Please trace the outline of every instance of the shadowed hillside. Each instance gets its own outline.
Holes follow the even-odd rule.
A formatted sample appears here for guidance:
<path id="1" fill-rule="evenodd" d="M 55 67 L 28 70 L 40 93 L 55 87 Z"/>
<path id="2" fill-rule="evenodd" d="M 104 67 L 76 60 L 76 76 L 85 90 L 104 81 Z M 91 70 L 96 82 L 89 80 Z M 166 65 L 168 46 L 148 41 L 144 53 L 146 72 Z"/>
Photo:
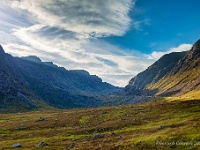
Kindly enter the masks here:
<path id="1" fill-rule="evenodd" d="M 14 111 L 12 112 L 21 111 L 32 110 L 40 108 L 46 109 L 51 107 L 60 108 L 94 107 L 99 106 L 102 103 L 98 96 L 105 95 L 116 91 L 120 89 L 109 84 L 104 82 L 98 77 L 94 75 L 90 75 L 87 71 L 81 70 L 67 70 L 63 67 L 59 67 L 50 62 L 43 62 L 38 58 L 34 56 L 25 57 L 21 58 L 15 58 L 10 55 L 5 53 L 2 47 L 0 47 L 0 111 L 5 112 Z"/>

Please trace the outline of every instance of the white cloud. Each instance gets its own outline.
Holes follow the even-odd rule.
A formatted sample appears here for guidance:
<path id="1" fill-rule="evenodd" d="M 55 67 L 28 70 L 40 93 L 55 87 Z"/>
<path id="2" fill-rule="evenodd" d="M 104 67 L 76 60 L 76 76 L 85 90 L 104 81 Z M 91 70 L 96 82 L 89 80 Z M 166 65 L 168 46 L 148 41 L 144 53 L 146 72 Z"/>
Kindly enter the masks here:
<path id="1" fill-rule="evenodd" d="M 130 25 L 131 20 L 128 14 L 130 10 L 134 5 L 134 0 L 108 0 L 104 1 L 96 0 L 86 0 L 82 1 L 78 0 L 61 0 L 57 1 L 53 0 L 16 0 L 11 2 L 12 8 L 25 10 L 34 15 L 38 19 L 38 23 L 43 24 L 50 26 L 58 27 L 66 29 L 70 31 L 75 32 L 81 34 L 86 37 L 96 36 L 95 37 L 114 35 L 121 35 L 125 34 L 128 30 Z"/>
<path id="2" fill-rule="evenodd" d="M 151 59 L 156 59 L 156 60 L 163 56 L 163 55 L 168 54 L 172 52 L 180 52 L 190 50 L 192 46 L 191 44 L 181 44 L 177 47 L 175 47 L 168 49 L 170 50 L 165 51 L 161 51 L 159 52 L 155 51 L 153 52 L 149 55 L 147 57 Z"/>
<path id="3" fill-rule="evenodd" d="M 11 54 L 12 55 L 20 57 L 23 56 L 29 56 L 30 54 L 33 55 L 37 55 L 38 53 L 38 52 L 31 48 L 27 46 L 18 44 L 12 44 L 14 43 L 10 44 L 3 45 L 3 47 L 7 53 Z"/>

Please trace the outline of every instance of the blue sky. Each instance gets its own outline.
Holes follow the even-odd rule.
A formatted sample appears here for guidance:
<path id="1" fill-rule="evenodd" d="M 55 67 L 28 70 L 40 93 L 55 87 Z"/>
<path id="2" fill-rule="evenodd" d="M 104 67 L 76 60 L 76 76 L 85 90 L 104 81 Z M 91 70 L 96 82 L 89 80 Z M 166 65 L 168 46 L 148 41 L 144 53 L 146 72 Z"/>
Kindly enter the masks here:
<path id="1" fill-rule="evenodd" d="M 151 53 L 154 51 L 164 51 L 174 46 L 174 47 L 180 44 L 185 43 L 192 43 L 199 39 L 200 27 L 200 8 L 199 10 L 200 0 L 165 0 L 167 1 L 161 0 L 137 0 L 135 9 L 138 9 L 138 12 L 134 10 L 130 12 L 130 16 L 134 19 L 140 22 L 145 21 L 139 24 L 138 30 L 134 30 L 134 25 L 125 36 L 117 37 L 110 37 L 106 39 L 113 43 L 118 43 L 126 48 L 135 49 L 141 51 L 145 53 Z"/>
<path id="2" fill-rule="evenodd" d="M 0 11 L 0 42 L 3 46 L 6 52 L 19 57 L 23 56 L 34 55 L 38 56 L 44 61 L 51 61 L 60 66 L 64 66 L 67 69 L 83 69 L 102 78 L 105 81 L 117 86 L 123 86 L 127 85 L 128 81 L 138 73 L 144 70 L 163 55 L 172 52 L 189 50 L 194 42 L 199 39 L 200 27 L 200 0 L 105 0 L 29 0 L 1 0 Z"/>

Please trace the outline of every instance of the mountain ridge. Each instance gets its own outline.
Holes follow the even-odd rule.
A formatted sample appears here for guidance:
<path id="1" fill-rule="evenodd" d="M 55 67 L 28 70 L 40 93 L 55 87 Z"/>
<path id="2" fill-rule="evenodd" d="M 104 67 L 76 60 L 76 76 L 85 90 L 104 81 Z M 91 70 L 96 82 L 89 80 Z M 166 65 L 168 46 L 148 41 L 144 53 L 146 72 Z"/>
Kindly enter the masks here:
<path id="1" fill-rule="evenodd" d="M 196 89 L 199 87 L 200 83 L 200 40 L 196 41 L 190 50 L 185 52 L 175 52 L 165 55 L 144 71 L 140 73 L 129 81 L 129 83 L 125 88 L 122 93 L 126 95 L 141 96 L 176 96 L 180 96 L 186 93 Z"/>
<path id="2" fill-rule="evenodd" d="M 140 73 L 129 81 L 129 84 L 125 87 L 124 91 L 129 94 L 139 95 L 153 95 L 154 91 L 149 91 L 145 88 L 147 84 L 152 84 L 157 82 L 167 74 L 168 74 L 178 61 L 185 56 L 187 52 L 172 52 L 174 53 L 167 54 L 162 57 L 152 65 L 147 68 L 146 70 Z M 168 65 L 168 59 L 171 58 L 171 60 Z M 141 81 L 140 79 L 141 77 L 142 79 Z M 139 78 L 139 81 L 138 79 Z"/>
<path id="3" fill-rule="evenodd" d="M 53 107 L 58 108 L 66 108 L 89 107 L 95 107 L 100 106 L 102 102 L 99 97 L 110 93 L 120 89 L 104 82 L 98 77 L 94 75 L 90 75 L 89 72 L 77 70 L 78 71 L 67 70 L 52 63 L 40 62 L 40 59 L 33 56 L 27 60 L 27 58 L 12 57 L 12 56 L 4 52 L 3 47 L 0 56 L 3 59 L 0 59 L 0 110 L 7 110 L 11 109 L 14 111 L 20 111 L 20 109 L 23 111 L 36 109 L 42 107 L 49 108 Z M 24 103 L 22 102 L 27 101 Z"/>

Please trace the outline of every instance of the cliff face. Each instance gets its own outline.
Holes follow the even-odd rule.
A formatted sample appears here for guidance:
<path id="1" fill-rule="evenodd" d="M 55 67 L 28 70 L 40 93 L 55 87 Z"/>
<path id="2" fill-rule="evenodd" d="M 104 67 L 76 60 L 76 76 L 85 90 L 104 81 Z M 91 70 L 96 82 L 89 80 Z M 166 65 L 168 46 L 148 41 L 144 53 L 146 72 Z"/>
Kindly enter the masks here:
<path id="1" fill-rule="evenodd" d="M 198 40 L 188 52 L 179 52 L 168 54 L 164 56 L 147 69 L 144 71 L 140 73 L 135 77 L 130 80 L 129 84 L 125 87 L 124 92 L 124 93 L 138 96 L 152 96 L 156 95 L 165 96 L 181 95 L 191 91 L 199 88 L 200 82 L 200 40 Z"/>

